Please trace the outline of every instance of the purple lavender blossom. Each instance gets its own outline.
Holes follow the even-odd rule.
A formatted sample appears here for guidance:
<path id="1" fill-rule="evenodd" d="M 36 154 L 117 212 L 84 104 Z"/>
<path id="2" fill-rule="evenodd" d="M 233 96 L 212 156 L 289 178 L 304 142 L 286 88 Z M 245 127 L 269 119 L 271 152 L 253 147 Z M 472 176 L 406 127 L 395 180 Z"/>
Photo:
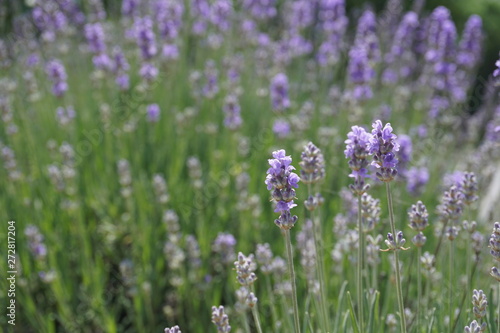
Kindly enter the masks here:
<path id="1" fill-rule="evenodd" d="M 44 238 L 37 227 L 33 225 L 26 226 L 25 232 L 24 232 L 28 242 L 28 246 L 31 252 L 34 256 L 36 260 L 40 260 L 45 258 L 47 254 L 47 250 L 44 242 Z"/>
<path id="2" fill-rule="evenodd" d="M 236 244 L 236 240 L 232 234 L 226 233 L 219 233 L 217 237 L 214 241 L 212 245 L 212 250 L 219 255 L 221 263 L 225 265 L 232 264 L 236 258 L 235 250 L 234 249 Z"/>
<path id="3" fill-rule="evenodd" d="M 355 38 L 354 45 L 359 48 L 365 48 L 370 63 L 376 63 L 380 61 L 380 51 L 378 38 L 376 32 L 376 18 L 374 13 L 370 10 L 366 10 L 359 19 Z"/>
<path id="4" fill-rule="evenodd" d="M 158 105 L 159 104 L 151 104 L 146 107 L 148 121 L 153 122 L 158 122 L 160 117 L 160 109 Z"/>
<path id="5" fill-rule="evenodd" d="M 46 72 L 50 79 L 53 83 L 52 89 L 52 93 L 57 97 L 62 97 L 68 89 L 68 86 L 66 81 L 67 77 L 65 69 L 63 63 L 60 61 L 55 59 L 48 62 L 45 67 Z"/>
<path id="6" fill-rule="evenodd" d="M 291 28 L 299 30 L 304 29 L 310 26 L 314 22 L 314 17 L 315 3 L 311 1 L 305 0 L 299 0 L 290 4 L 290 13 L 288 19 L 288 24 Z"/>
<path id="7" fill-rule="evenodd" d="M 133 18 L 131 17 L 135 17 L 138 13 L 139 8 L 140 0 L 124 0 L 122 3 L 121 12 L 123 16 Z"/>
<path id="8" fill-rule="evenodd" d="M 157 54 L 157 50 L 155 38 L 155 34 L 153 28 L 153 22 L 149 16 L 146 16 L 142 18 L 137 18 L 134 24 L 135 34 L 137 44 L 140 50 L 141 57 L 145 61 L 149 61 Z"/>
<path id="9" fill-rule="evenodd" d="M 498 67 L 494 70 L 493 74 L 493 77 L 497 78 L 500 77 L 500 59 L 495 62 L 495 66 Z"/>
<path id="10" fill-rule="evenodd" d="M 215 26 L 221 31 L 226 31 L 230 29 L 231 25 L 231 19 L 233 15 L 233 5 L 232 1 L 226 0 L 216 0 L 212 5 L 210 9 L 210 22 Z"/>
<path id="11" fill-rule="evenodd" d="M 125 56 L 122 51 L 120 47 L 115 47 L 112 54 L 113 60 L 112 71 L 115 75 L 115 81 L 122 91 L 129 88 L 129 77 L 127 73 L 129 69 L 129 65 Z"/>
<path id="12" fill-rule="evenodd" d="M 290 156 L 286 156 L 285 150 L 279 150 L 272 153 L 273 159 L 268 160 L 270 167 L 267 171 L 265 183 L 267 185 L 267 189 L 271 191 L 272 197 L 276 203 L 275 212 L 280 212 L 280 217 L 275 220 L 275 224 L 283 230 L 291 229 L 297 221 L 297 216 L 291 216 L 290 209 L 296 206 L 294 202 L 295 194 L 295 190 L 292 188 L 298 188 L 299 176 L 291 171 L 296 170 L 291 164 L 292 160 Z"/>
<path id="13" fill-rule="evenodd" d="M 207 19 L 210 15 L 210 3 L 206 0 L 191 0 L 190 13 L 193 20 L 193 24 L 192 28 L 193 34 L 199 36 L 206 32 L 207 28 Z"/>
<path id="14" fill-rule="evenodd" d="M 344 152 L 345 156 L 349 159 L 348 163 L 349 167 L 352 171 L 349 176 L 354 178 L 354 185 L 350 186 L 352 191 L 359 195 L 361 195 L 368 190 L 368 185 L 366 185 L 364 179 L 368 177 L 367 170 L 368 163 L 367 159 L 369 152 L 371 136 L 366 131 L 364 128 L 357 126 L 352 126 L 352 131 L 347 134 L 348 139 L 345 140 L 346 148 Z"/>
<path id="15" fill-rule="evenodd" d="M 215 62 L 212 60 L 208 60 L 205 65 L 204 75 L 205 77 L 205 83 L 202 89 L 203 94 L 206 98 L 211 99 L 215 97 L 219 91 L 218 80 L 218 71 Z"/>
<path id="16" fill-rule="evenodd" d="M 285 119 L 283 118 L 279 118 L 274 121 L 273 126 L 273 133 L 279 138 L 285 138 L 289 135 L 291 131 L 291 127 L 289 122 Z"/>
<path id="17" fill-rule="evenodd" d="M 84 30 L 84 34 L 88 44 L 90 52 L 96 54 L 100 54 L 106 52 L 105 36 L 104 31 L 100 23 L 90 23 L 85 25 Z"/>
<path id="18" fill-rule="evenodd" d="M 318 50 L 317 57 L 318 63 L 322 66 L 332 65 L 337 63 L 340 57 L 340 53 L 343 49 L 343 38 L 348 24 L 348 20 L 345 14 L 345 5 L 344 0 L 320 0 L 319 5 L 318 20 L 325 36 L 323 41 Z"/>
<path id="19" fill-rule="evenodd" d="M 228 95 L 225 100 L 225 104 L 224 105 L 223 110 L 225 114 L 224 122 L 224 126 L 232 130 L 236 130 L 240 127 L 242 123 L 242 119 L 240 114 L 241 108 L 239 104 L 238 99 L 236 95 Z"/>
<path id="20" fill-rule="evenodd" d="M 483 38 L 482 29 L 482 19 L 477 15 L 471 15 L 466 23 L 458 49 L 457 60 L 457 64 L 464 67 L 469 69 L 475 67 L 480 59 L 481 54 L 482 42 Z"/>
<path id="21" fill-rule="evenodd" d="M 357 100 L 366 100 L 372 98 L 373 94 L 370 83 L 375 76 L 375 73 L 369 62 L 368 55 L 364 47 L 358 47 L 354 46 L 349 52 L 349 62 L 348 66 L 349 80 L 352 85 L 352 91 L 353 97 Z"/>
<path id="22" fill-rule="evenodd" d="M 411 195 L 416 196 L 421 195 L 425 187 L 429 180 L 429 173 L 427 168 L 423 167 L 419 168 L 413 167 L 406 172 L 407 190 Z"/>
<path id="23" fill-rule="evenodd" d="M 263 20 L 268 19 L 273 17 L 277 15 L 276 4 L 276 0 L 243 0 L 243 8 L 249 12 L 252 16 L 254 18 L 258 20 Z"/>
<path id="24" fill-rule="evenodd" d="M 288 95 L 288 79 L 285 73 L 279 73 L 275 75 L 271 81 L 270 89 L 270 93 L 272 105 L 274 110 L 280 112 L 284 111 L 290 107 L 290 101 Z"/>
<path id="25" fill-rule="evenodd" d="M 373 156 L 373 160 L 371 164 L 377 168 L 376 177 L 383 182 L 388 182 L 394 179 L 398 172 L 396 167 L 399 161 L 394 153 L 398 152 L 400 147 L 396 135 L 392 133 L 393 130 L 389 122 L 384 127 L 380 120 L 376 120 L 372 125 L 373 127 L 369 150 Z"/>
<path id="26" fill-rule="evenodd" d="M 401 177 L 406 178 L 407 167 L 412 157 L 412 142 L 411 138 L 407 135 L 402 134 L 397 137 L 397 141 L 400 147 L 400 148 L 397 154 L 397 157 L 399 161 L 398 168 L 398 173 Z"/>

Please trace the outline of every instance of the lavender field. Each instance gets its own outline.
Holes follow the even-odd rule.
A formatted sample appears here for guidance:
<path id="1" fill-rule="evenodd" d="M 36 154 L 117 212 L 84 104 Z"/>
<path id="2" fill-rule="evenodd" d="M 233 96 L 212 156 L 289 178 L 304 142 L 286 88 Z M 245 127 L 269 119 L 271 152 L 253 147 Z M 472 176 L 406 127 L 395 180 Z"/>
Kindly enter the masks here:
<path id="1" fill-rule="evenodd" d="M 12 28 L 0 35 L 0 252 L 1 256 L 0 303 L 2 332 L 153 332 L 176 333 L 234 332 L 238 333 L 431 332 L 500 332 L 500 181 L 500 63 L 486 62 L 484 22 L 480 15 L 471 15 L 464 24 L 456 25 L 450 10 L 442 6 L 427 8 L 422 1 L 389 0 L 382 11 L 368 4 L 351 7 L 343 0 L 131 0 L 116 1 L 29 0 L 15 16 L 0 15 Z M 487 66 L 489 75 L 478 74 Z"/>

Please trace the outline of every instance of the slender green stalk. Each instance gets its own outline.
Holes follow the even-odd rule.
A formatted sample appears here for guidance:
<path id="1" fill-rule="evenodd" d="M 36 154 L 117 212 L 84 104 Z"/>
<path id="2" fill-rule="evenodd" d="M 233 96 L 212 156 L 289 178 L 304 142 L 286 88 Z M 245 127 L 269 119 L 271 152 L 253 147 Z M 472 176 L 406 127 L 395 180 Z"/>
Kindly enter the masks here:
<path id="1" fill-rule="evenodd" d="M 317 214 L 314 209 L 311 213 L 313 224 L 313 235 L 315 247 L 316 257 L 316 264 L 317 272 L 319 283 L 320 291 L 319 300 L 320 306 L 322 313 L 322 324 L 323 332 L 328 332 L 328 312 L 326 304 L 325 298 L 327 298 L 325 284 L 323 264 L 322 247 L 320 243 L 321 236 L 321 226 L 317 218 Z M 308 193 L 310 197 L 312 195 L 311 184 L 308 184 Z"/>
<path id="2" fill-rule="evenodd" d="M 359 326 L 360 332 L 364 332 L 364 313 L 363 290 L 363 281 L 362 272 L 363 268 L 364 246 L 363 241 L 364 235 L 362 226 L 362 222 L 361 195 L 358 195 L 358 251 L 357 274 L 357 284 L 358 312 L 358 316 Z"/>
<path id="3" fill-rule="evenodd" d="M 259 316 L 258 311 L 256 305 L 252 307 L 252 312 L 255 324 L 256 324 L 257 329 L 258 333 L 262 333 L 262 331 Z"/>
<path id="4" fill-rule="evenodd" d="M 421 266 L 420 262 L 421 254 L 422 250 L 420 246 L 417 249 L 417 287 L 418 291 L 417 300 L 417 311 L 416 315 L 417 325 L 417 330 L 420 331 L 421 323 L 420 325 L 421 315 L 421 310 L 422 292 L 421 271 Z"/>
<path id="5" fill-rule="evenodd" d="M 267 291 L 270 303 L 272 322 L 273 320 L 273 327 L 275 331 L 276 329 L 276 324 L 278 316 L 277 317 L 276 311 L 274 293 L 272 289 L 270 277 L 269 273 L 265 275 L 266 285 Z"/>
<path id="6" fill-rule="evenodd" d="M 500 333 L 500 283 L 498 286 L 498 297 L 497 301 L 498 305 L 498 312 L 497 329 L 498 333 Z"/>
<path id="7" fill-rule="evenodd" d="M 295 328 L 295 333 L 301 333 L 300 325 L 298 308 L 297 295 L 294 266 L 293 262 L 292 245 L 291 247 L 290 230 L 288 229 L 284 230 L 286 241 L 285 239 L 288 261 L 288 268 L 290 276 L 292 287 L 292 294 L 294 322 Z"/>
<path id="8" fill-rule="evenodd" d="M 454 319 L 453 298 L 453 293 L 454 289 L 453 282 L 454 275 L 453 274 L 454 247 L 454 243 L 451 239 L 449 249 L 450 250 L 449 257 L 449 321 L 450 333 L 451 331 L 452 323 Z"/>
<path id="9" fill-rule="evenodd" d="M 407 333 L 406 326 L 406 322 L 404 310 L 403 296 L 402 291 L 400 275 L 399 261 L 397 248 L 394 252 L 395 267 L 396 279 L 397 295 L 400 314 L 400 318 L 401 330 L 402 333 Z M 389 182 L 386 182 L 386 190 L 387 194 L 389 211 L 391 231 L 394 237 L 396 237 L 395 223 L 394 220 L 393 208 L 392 199 Z"/>

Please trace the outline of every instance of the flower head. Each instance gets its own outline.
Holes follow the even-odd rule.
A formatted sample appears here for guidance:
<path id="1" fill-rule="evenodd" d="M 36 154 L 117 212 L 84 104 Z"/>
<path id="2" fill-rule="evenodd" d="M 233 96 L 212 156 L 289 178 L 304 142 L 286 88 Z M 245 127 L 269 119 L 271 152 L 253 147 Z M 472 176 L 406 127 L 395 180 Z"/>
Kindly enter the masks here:
<path id="1" fill-rule="evenodd" d="M 392 133 L 393 130 L 389 122 L 384 127 L 379 119 L 373 123 L 372 135 L 370 139 L 369 152 L 374 156 L 371 165 L 375 166 L 378 170 L 376 173 L 377 178 L 382 181 L 387 182 L 392 181 L 397 174 L 398 159 L 395 154 L 395 152 L 399 151 L 400 146 L 396 139 L 398 139 L 396 135 Z"/>

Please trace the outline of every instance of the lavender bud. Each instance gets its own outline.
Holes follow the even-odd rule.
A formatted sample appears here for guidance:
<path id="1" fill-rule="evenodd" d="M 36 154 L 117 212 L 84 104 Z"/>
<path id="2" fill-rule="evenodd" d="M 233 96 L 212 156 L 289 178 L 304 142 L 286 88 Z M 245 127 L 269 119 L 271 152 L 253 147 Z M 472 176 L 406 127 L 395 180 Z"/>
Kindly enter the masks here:
<path id="1" fill-rule="evenodd" d="M 364 192 L 361 198 L 361 209 L 363 229 L 362 231 L 366 233 L 371 231 L 375 228 L 378 223 L 380 219 L 380 214 L 381 210 L 380 205 L 380 200 L 374 198 L 370 195 Z"/>
<path id="2" fill-rule="evenodd" d="M 37 227 L 33 225 L 28 225 L 25 230 L 24 233 L 26 237 L 28 242 L 28 246 L 31 252 L 34 256 L 36 261 L 45 259 L 47 254 L 47 249 L 44 243 L 44 238 Z"/>
<path id="3" fill-rule="evenodd" d="M 167 203 L 169 201 L 169 197 L 167 189 L 167 185 L 165 180 L 163 176 L 159 174 L 154 174 L 152 184 L 157 202 L 163 204 Z"/>
<path id="4" fill-rule="evenodd" d="M 231 130 L 235 130 L 239 128 L 242 123 L 242 119 L 240 115 L 241 110 L 238 99 L 236 95 L 231 94 L 226 97 L 224 106 L 223 110 L 225 114 L 224 125 Z"/>
<path id="5" fill-rule="evenodd" d="M 420 247 L 422 247 L 426 242 L 426 238 L 422 232 L 419 232 L 417 235 L 412 238 L 412 242 L 413 242 L 415 246 Z"/>
<path id="6" fill-rule="evenodd" d="M 352 131 L 347 134 L 348 139 L 345 140 L 346 148 L 344 152 L 345 156 L 349 159 L 348 165 L 352 172 L 349 176 L 354 178 L 354 184 L 351 188 L 354 193 L 361 196 L 367 189 L 364 179 L 368 177 L 367 170 L 368 163 L 367 158 L 369 154 L 369 149 L 370 135 L 366 132 L 364 128 L 357 126 L 353 126 Z"/>
<path id="7" fill-rule="evenodd" d="M 254 283 L 257 278 L 254 272 L 256 270 L 257 266 L 254 260 L 253 254 L 250 254 L 247 258 L 243 253 L 239 252 L 238 255 L 238 260 L 234 262 L 235 268 L 236 268 L 237 278 L 238 282 L 243 286 L 249 287 Z"/>
<path id="8" fill-rule="evenodd" d="M 417 168 L 413 167 L 406 172 L 407 190 L 411 195 L 416 196 L 420 195 L 423 191 L 425 186 L 429 180 L 429 173 L 426 167 Z"/>
<path id="9" fill-rule="evenodd" d="M 486 322 L 481 325 L 475 320 L 473 320 L 470 324 L 469 326 L 465 326 L 464 331 L 466 333 L 480 333 L 485 331 L 487 326 L 486 323 Z"/>
<path id="10" fill-rule="evenodd" d="M 476 221 L 468 222 L 470 221 L 464 220 L 462 224 L 464 230 L 468 232 L 468 233 L 472 235 L 475 231 L 476 231 L 477 225 Z"/>
<path id="11" fill-rule="evenodd" d="M 461 183 L 462 191 L 464 199 L 464 204 L 469 205 L 478 200 L 477 191 L 478 193 L 478 186 L 476 178 L 474 173 L 472 172 L 465 172 L 463 176 L 463 179 Z"/>
<path id="12" fill-rule="evenodd" d="M 471 237 L 472 247 L 476 257 L 475 260 L 477 261 L 479 260 L 479 256 L 482 251 L 484 244 L 484 237 L 480 232 L 476 231 L 471 235 Z"/>
<path id="13" fill-rule="evenodd" d="M 253 292 L 250 292 L 247 297 L 246 300 L 246 304 L 251 308 L 253 308 L 256 304 L 258 300 L 256 296 L 255 296 Z"/>
<path id="14" fill-rule="evenodd" d="M 148 121 L 151 122 L 158 122 L 160 117 L 160 109 L 158 105 L 159 104 L 151 104 L 146 107 Z"/>
<path id="15" fill-rule="evenodd" d="M 67 75 L 64 66 L 62 62 L 54 59 L 48 62 L 45 68 L 46 72 L 50 79 L 53 83 L 52 89 L 52 93 L 57 97 L 62 97 L 68 89 L 68 86 L 66 81 Z"/>
<path id="16" fill-rule="evenodd" d="M 306 184 L 314 184 L 318 182 L 324 178 L 325 172 L 324 159 L 320 149 L 315 146 L 311 141 L 305 147 L 304 145 L 304 150 L 301 154 L 301 162 L 298 162 L 302 169 L 300 172 L 301 181 Z"/>
<path id="17" fill-rule="evenodd" d="M 234 252 L 234 248 L 236 244 L 236 240 L 233 235 L 226 233 L 219 233 L 212 245 L 212 249 L 215 253 L 219 255 L 221 263 L 225 265 L 232 263 L 235 260 L 236 256 Z"/>
<path id="18" fill-rule="evenodd" d="M 164 333 L 182 333 L 179 327 L 179 326 L 175 325 L 177 326 L 174 326 L 170 328 L 166 328 L 164 329 Z"/>
<path id="19" fill-rule="evenodd" d="M 397 231 L 395 239 L 392 233 L 388 233 L 385 242 L 388 248 L 389 249 L 387 249 L 383 251 L 393 251 L 401 249 L 402 250 L 406 250 L 408 249 L 403 247 L 406 241 L 403 237 L 403 235 L 402 231 Z"/>
<path id="20" fill-rule="evenodd" d="M 455 240 L 458 235 L 460 228 L 455 226 L 451 226 L 447 228 L 445 232 L 445 236 L 451 241 Z"/>
<path id="21" fill-rule="evenodd" d="M 409 210 L 408 211 L 408 215 L 410 220 L 410 224 L 409 225 L 412 229 L 420 232 L 424 230 L 428 225 L 428 213 L 426 208 L 424 204 L 420 201 L 418 201 L 416 205 L 412 205 L 411 209 Z"/>
<path id="22" fill-rule="evenodd" d="M 223 305 L 218 308 L 214 306 L 212 308 L 212 322 L 216 325 L 218 333 L 226 333 L 230 332 L 231 328 L 227 314 L 226 315 L 224 309 Z"/>
<path id="23" fill-rule="evenodd" d="M 473 308 L 473 312 L 476 318 L 476 319 L 480 320 L 486 316 L 486 308 L 488 304 L 486 296 L 482 290 L 478 290 L 474 289 L 473 292 L 472 300 Z"/>

